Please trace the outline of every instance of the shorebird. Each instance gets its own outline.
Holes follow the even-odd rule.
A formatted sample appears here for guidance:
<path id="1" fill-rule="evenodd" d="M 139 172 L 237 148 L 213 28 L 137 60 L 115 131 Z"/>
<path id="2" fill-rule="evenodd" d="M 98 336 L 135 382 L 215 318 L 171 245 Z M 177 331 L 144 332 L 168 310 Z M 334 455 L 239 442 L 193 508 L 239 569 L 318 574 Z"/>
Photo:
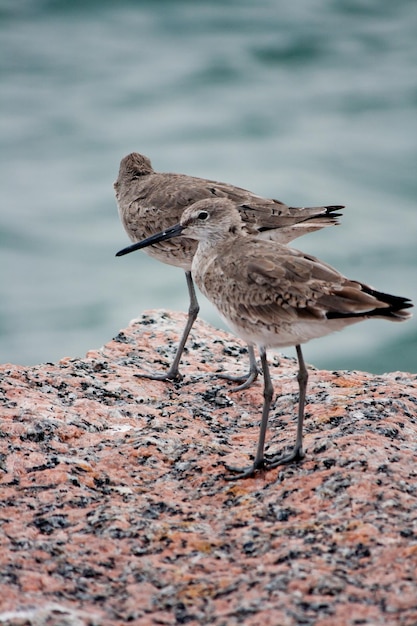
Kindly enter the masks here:
<path id="1" fill-rule="evenodd" d="M 226 466 L 233 474 L 228 479 L 252 477 L 256 471 L 270 469 L 303 458 L 303 432 L 304 412 L 308 375 L 300 345 L 366 319 L 380 318 L 392 321 L 406 321 L 411 315 L 407 309 L 413 306 L 409 299 L 382 293 L 358 281 L 348 279 L 332 267 L 319 259 L 274 241 L 265 241 L 247 233 L 238 211 L 232 202 L 226 199 L 199 201 L 184 211 L 179 224 L 129 247 L 129 252 L 180 236 L 198 240 L 198 246 L 192 262 L 192 275 L 198 287 L 214 305 L 232 330 L 250 345 L 256 345 L 259 350 L 264 380 L 264 398 L 259 437 L 253 463 L 249 467 L 238 468 Z M 267 348 L 280 348 L 295 345 L 298 359 L 299 400 L 296 441 L 291 453 L 271 456 L 264 455 L 265 439 L 273 391 L 266 353 Z"/>
<path id="2" fill-rule="evenodd" d="M 337 223 L 338 211 L 345 207 L 341 205 L 297 208 L 290 207 L 277 200 L 263 198 L 244 189 L 228 184 L 181 174 L 155 172 L 148 157 L 133 152 L 122 159 L 117 181 L 113 183 L 121 221 L 130 239 L 135 242 L 156 233 L 177 223 L 185 208 L 202 199 L 229 198 L 238 208 L 241 219 L 247 231 L 260 237 L 286 243 L 302 235 Z M 164 263 L 182 268 L 185 272 L 190 301 L 187 321 L 174 360 L 166 373 L 153 374 L 145 373 L 137 375 L 154 379 L 165 380 L 180 379 L 179 364 L 190 331 L 199 311 L 199 307 L 191 273 L 192 260 L 197 247 L 197 241 L 182 237 L 173 241 L 168 241 L 153 245 L 146 250 L 149 255 Z M 222 378 L 245 382 L 233 390 L 238 390 L 249 386 L 259 375 L 252 346 L 248 346 L 250 362 L 249 375 L 240 377 L 221 374 Z"/>

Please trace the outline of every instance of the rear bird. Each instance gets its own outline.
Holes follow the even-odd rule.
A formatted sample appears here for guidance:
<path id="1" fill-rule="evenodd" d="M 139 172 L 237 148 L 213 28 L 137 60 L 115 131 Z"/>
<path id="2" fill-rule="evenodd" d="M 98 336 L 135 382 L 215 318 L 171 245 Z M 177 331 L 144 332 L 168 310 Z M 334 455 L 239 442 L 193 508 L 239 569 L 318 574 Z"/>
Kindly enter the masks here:
<path id="1" fill-rule="evenodd" d="M 179 221 L 185 208 L 200 200 L 222 198 L 229 199 L 238 209 L 245 231 L 261 238 L 287 243 L 300 236 L 337 223 L 338 212 L 345 207 L 340 205 L 330 206 L 294 208 L 272 199 L 263 198 L 244 189 L 225 183 L 179 174 L 155 172 L 148 157 L 137 153 L 132 153 L 122 159 L 118 177 L 114 185 L 121 221 L 130 239 L 135 242 L 166 229 Z M 182 268 L 185 272 L 190 301 L 187 323 L 180 341 L 174 361 L 165 374 L 139 374 L 149 378 L 167 380 L 180 379 L 179 364 L 190 331 L 199 311 L 199 307 L 191 274 L 191 263 L 197 247 L 197 241 L 186 237 L 153 245 L 145 251 L 151 256 L 164 263 Z M 248 387 L 258 374 L 253 348 L 248 346 L 250 361 L 249 375 L 243 377 L 221 376 L 226 379 L 246 381 L 235 390 Z"/>

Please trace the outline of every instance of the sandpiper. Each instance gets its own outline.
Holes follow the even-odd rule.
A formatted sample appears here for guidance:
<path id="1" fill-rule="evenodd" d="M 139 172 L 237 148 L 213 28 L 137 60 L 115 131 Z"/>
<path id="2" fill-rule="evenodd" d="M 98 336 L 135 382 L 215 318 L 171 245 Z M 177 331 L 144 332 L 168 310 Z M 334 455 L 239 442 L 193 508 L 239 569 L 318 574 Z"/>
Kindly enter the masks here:
<path id="1" fill-rule="evenodd" d="M 380 318 L 392 321 L 406 321 L 411 315 L 407 309 L 413 306 L 409 299 L 382 293 L 360 282 L 346 278 L 335 269 L 319 259 L 274 241 L 265 241 L 247 233 L 238 211 L 229 199 L 200 200 L 184 211 L 179 224 L 130 247 L 129 252 L 179 236 L 197 240 L 198 246 L 192 262 L 192 275 L 198 287 L 214 305 L 233 331 L 249 344 L 258 346 L 264 378 L 264 399 L 258 443 L 253 463 L 245 468 L 226 467 L 233 472 L 229 479 L 250 477 L 258 470 L 272 468 L 303 458 L 303 432 L 304 410 L 308 375 L 301 349 L 301 344 L 339 330 L 349 325 L 371 318 Z M 298 363 L 299 402 L 296 441 L 291 453 L 266 456 L 264 450 L 268 419 L 273 393 L 266 352 L 267 348 L 279 348 L 295 345 Z"/>
<path id="2" fill-rule="evenodd" d="M 228 184 L 181 174 L 155 172 L 148 157 L 137 153 L 131 153 L 122 159 L 117 180 L 114 185 L 120 218 L 129 238 L 135 242 L 170 227 L 178 222 L 185 208 L 202 199 L 229 198 L 237 207 L 247 232 L 263 238 L 287 243 L 302 235 L 337 223 L 338 212 L 344 205 L 296 208 L 290 207 L 277 200 L 263 198 L 244 189 Z M 156 374 L 143 373 L 137 375 L 160 380 L 171 380 L 180 379 L 179 364 L 191 328 L 198 314 L 199 308 L 191 273 L 191 262 L 198 244 L 194 239 L 182 237 L 174 241 L 168 241 L 153 245 L 146 250 L 149 255 L 165 263 L 182 268 L 185 272 L 190 301 L 187 322 L 172 364 L 167 372 Z M 224 375 L 220 376 L 230 380 L 245 381 L 234 390 L 248 387 L 256 379 L 258 372 L 253 347 L 248 345 L 250 361 L 249 375 L 241 377 Z"/>

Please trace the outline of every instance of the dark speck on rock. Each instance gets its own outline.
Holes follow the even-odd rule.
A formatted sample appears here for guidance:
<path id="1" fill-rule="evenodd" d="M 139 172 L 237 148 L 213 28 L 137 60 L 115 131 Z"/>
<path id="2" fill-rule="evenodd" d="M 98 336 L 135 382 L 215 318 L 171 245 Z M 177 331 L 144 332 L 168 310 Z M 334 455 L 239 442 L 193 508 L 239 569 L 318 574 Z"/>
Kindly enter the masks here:
<path id="1" fill-rule="evenodd" d="M 202 399 L 207 402 L 215 405 L 219 407 L 228 407 L 233 406 L 233 402 L 225 395 L 223 390 L 218 388 L 212 388 L 201 394 Z"/>

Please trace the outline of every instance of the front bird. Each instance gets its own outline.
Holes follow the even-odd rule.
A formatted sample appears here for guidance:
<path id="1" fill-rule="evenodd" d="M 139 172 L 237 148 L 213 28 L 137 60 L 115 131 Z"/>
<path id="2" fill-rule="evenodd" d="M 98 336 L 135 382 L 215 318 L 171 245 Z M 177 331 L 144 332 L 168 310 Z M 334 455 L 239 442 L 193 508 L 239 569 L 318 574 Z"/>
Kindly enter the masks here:
<path id="1" fill-rule="evenodd" d="M 413 306 L 409 299 L 379 292 L 363 283 L 345 277 L 325 262 L 275 241 L 266 241 L 247 233 L 239 212 L 229 199 L 200 200 L 184 211 L 179 224 L 133 245 L 120 253 L 130 252 L 183 236 L 199 242 L 192 263 L 192 275 L 198 287 L 214 305 L 233 331 L 250 345 L 256 345 L 259 350 L 264 378 L 264 399 L 258 443 L 253 463 L 243 468 L 228 467 L 233 474 L 229 479 L 250 477 L 259 470 L 272 468 L 303 458 L 303 432 L 304 410 L 308 376 L 301 349 L 302 344 L 367 319 L 378 318 L 400 322 L 411 318 L 408 309 Z M 267 457 L 264 451 L 267 426 L 273 391 L 266 354 L 267 348 L 280 348 L 295 345 L 299 366 L 299 400 L 296 442 L 291 453 Z"/>

